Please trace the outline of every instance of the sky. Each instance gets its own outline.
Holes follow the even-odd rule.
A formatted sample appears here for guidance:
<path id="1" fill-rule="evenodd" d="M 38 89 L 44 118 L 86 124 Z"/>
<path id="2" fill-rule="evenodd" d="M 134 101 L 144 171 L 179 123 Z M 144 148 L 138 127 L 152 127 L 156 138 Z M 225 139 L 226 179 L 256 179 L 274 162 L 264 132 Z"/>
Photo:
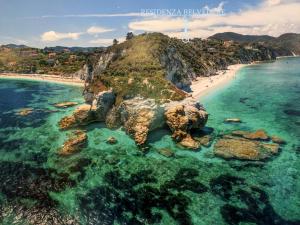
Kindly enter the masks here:
<path id="1" fill-rule="evenodd" d="M 34 47 L 57 46 L 76 46 L 91 47 L 111 45 L 114 38 L 123 41 L 128 31 L 137 34 L 148 32 L 160 32 L 172 37 L 183 38 L 206 38 L 216 33 L 229 31 L 238 33 L 259 35 L 264 34 L 276 36 L 289 32 L 300 33 L 300 0 L 198 0 L 102 0 L 0 0 L 0 44 L 23 44 Z"/>

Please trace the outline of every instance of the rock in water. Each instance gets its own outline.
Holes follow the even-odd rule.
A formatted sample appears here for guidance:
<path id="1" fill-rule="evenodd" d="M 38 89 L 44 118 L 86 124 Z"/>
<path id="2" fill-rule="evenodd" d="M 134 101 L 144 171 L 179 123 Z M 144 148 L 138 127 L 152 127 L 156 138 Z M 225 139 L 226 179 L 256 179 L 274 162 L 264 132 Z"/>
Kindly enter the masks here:
<path id="1" fill-rule="evenodd" d="M 21 109 L 15 114 L 21 116 L 26 116 L 32 113 L 33 113 L 33 108 L 22 108 L 24 109 Z"/>
<path id="2" fill-rule="evenodd" d="M 166 108 L 165 114 L 166 122 L 169 127 L 173 133 L 172 137 L 182 145 L 182 146 L 194 149 L 199 148 L 199 144 L 191 137 L 190 133 L 192 129 L 202 129 L 205 125 L 208 119 L 208 115 L 204 108 L 198 103 L 191 99 L 187 99 L 180 102 L 175 102 L 169 103 Z"/>
<path id="3" fill-rule="evenodd" d="M 186 148 L 189 149 L 195 150 L 200 149 L 200 143 L 193 139 L 190 134 L 188 134 L 179 142 L 179 146 L 180 144 L 181 146 Z"/>
<path id="4" fill-rule="evenodd" d="M 67 117 L 63 117 L 59 122 L 59 126 L 61 130 L 64 130 L 72 128 L 76 126 L 76 121 L 74 116 L 65 116 Z"/>
<path id="5" fill-rule="evenodd" d="M 148 135 L 149 131 L 153 130 L 164 125 L 163 114 L 163 109 L 160 105 L 156 104 L 155 99 L 146 99 L 138 97 L 124 101 L 118 106 L 113 108 L 107 115 L 106 122 L 109 127 L 116 127 L 123 126 L 127 133 L 130 134 L 138 145 L 142 145 L 146 142 Z"/>
<path id="6" fill-rule="evenodd" d="M 87 134 L 84 132 L 80 130 L 75 130 L 77 131 L 74 131 L 68 140 L 64 143 L 62 147 L 59 151 L 59 154 L 63 156 L 67 156 L 73 154 L 77 152 L 87 144 Z"/>
<path id="7" fill-rule="evenodd" d="M 248 139 L 252 140 L 265 141 L 269 141 L 270 139 L 270 138 L 267 134 L 263 129 L 261 129 L 254 132 L 240 131 L 234 131 L 233 130 L 232 135 L 237 136 L 238 136 Z"/>
<path id="8" fill-rule="evenodd" d="M 168 157 L 173 157 L 174 156 L 174 152 L 171 150 L 167 148 L 161 148 L 163 149 L 159 149 L 158 152 L 160 154 L 164 156 L 170 158 Z"/>
<path id="9" fill-rule="evenodd" d="M 195 137 L 194 138 L 195 140 L 199 142 L 202 146 L 207 147 L 209 147 L 211 144 L 213 140 L 213 137 L 210 135 L 203 135 L 205 136 Z"/>
<path id="10" fill-rule="evenodd" d="M 116 138 L 111 136 L 111 137 L 108 138 L 106 142 L 110 144 L 116 144 L 118 142 Z"/>
<path id="11" fill-rule="evenodd" d="M 227 135 L 217 141 L 217 142 L 214 146 L 214 154 L 220 157 L 228 159 L 232 159 L 253 160 L 262 160 L 270 157 L 275 154 L 277 154 L 279 149 L 279 145 L 277 144 L 269 144 L 263 143 L 256 141 L 250 140 L 243 138 L 239 138 L 232 136 Z"/>
<path id="12" fill-rule="evenodd" d="M 79 126 L 86 125 L 92 122 L 98 121 L 95 115 L 95 112 L 94 108 L 87 104 L 84 104 L 77 107 L 71 116 L 67 116 L 63 118 L 59 121 L 59 125 L 60 129 L 68 129 L 73 128 Z"/>
<path id="13" fill-rule="evenodd" d="M 224 122 L 229 123 L 241 123 L 242 121 L 238 118 L 228 118 L 227 120 L 226 118 Z"/>
<path id="14" fill-rule="evenodd" d="M 284 144 L 286 144 L 286 141 L 281 138 L 277 136 L 272 136 L 271 139 L 273 142 L 281 145 Z"/>
<path id="15" fill-rule="evenodd" d="M 58 103 L 54 104 L 55 107 L 60 108 L 65 108 L 72 107 L 76 105 L 78 105 L 78 103 L 76 102 L 60 102 L 62 103 Z"/>

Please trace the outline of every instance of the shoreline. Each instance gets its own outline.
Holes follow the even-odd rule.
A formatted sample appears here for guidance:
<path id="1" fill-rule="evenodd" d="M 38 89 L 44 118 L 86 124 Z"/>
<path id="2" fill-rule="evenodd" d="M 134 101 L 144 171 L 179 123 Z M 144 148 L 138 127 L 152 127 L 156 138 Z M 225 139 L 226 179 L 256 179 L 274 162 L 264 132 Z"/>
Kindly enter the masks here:
<path id="1" fill-rule="evenodd" d="M 0 73 L 0 79 L 13 79 L 24 80 L 41 81 L 55 83 L 63 84 L 68 85 L 84 87 L 84 81 L 76 78 L 64 78 L 61 76 L 56 75 L 40 74 L 28 74 L 10 73 Z"/>
<path id="2" fill-rule="evenodd" d="M 192 97 L 198 100 L 210 93 L 218 89 L 231 81 L 231 80 L 235 79 L 237 72 L 242 68 L 251 64 L 235 64 L 227 67 L 227 70 L 221 70 L 217 71 L 217 75 L 215 75 L 207 77 L 197 77 L 195 81 L 192 81 L 191 87 L 190 85 L 191 90 L 190 95 L 191 93 Z"/>

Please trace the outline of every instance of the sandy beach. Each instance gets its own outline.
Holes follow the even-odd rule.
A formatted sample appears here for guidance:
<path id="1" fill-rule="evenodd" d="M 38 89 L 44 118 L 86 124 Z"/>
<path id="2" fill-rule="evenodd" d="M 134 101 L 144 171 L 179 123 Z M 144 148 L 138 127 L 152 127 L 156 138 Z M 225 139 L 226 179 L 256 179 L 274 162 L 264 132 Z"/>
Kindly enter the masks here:
<path id="1" fill-rule="evenodd" d="M 193 81 L 191 86 L 190 87 L 192 91 L 192 97 L 199 99 L 204 96 L 210 92 L 219 88 L 223 86 L 227 83 L 234 79 L 238 70 L 247 65 L 248 64 L 234 64 L 236 65 L 232 65 L 228 66 L 227 70 L 222 70 L 218 71 L 216 75 L 211 76 L 207 77 L 199 77 L 194 81 Z"/>
<path id="2" fill-rule="evenodd" d="M 40 81 L 51 82 L 64 84 L 69 85 L 80 86 L 84 86 L 84 81 L 77 78 L 68 78 L 56 75 L 38 74 L 28 74 L 10 73 L 0 73 L 0 78 L 17 79 L 23 79 Z"/>

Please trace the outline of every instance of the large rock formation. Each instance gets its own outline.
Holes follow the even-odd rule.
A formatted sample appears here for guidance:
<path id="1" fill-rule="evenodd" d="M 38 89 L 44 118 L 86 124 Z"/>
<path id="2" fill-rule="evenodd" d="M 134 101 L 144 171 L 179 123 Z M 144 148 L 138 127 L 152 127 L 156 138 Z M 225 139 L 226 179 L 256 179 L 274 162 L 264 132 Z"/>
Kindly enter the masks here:
<path id="1" fill-rule="evenodd" d="M 156 129 L 167 125 L 173 133 L 173 138 L 184 146 L 193 149 L 197 149 L 200 145 L 190 135 L 190 131 L 193 129 L 202 129 L 206 123 L 208 115 L 203 107 L 193 99 L 186 99 L 182 101 L 172 101 L 169 103 L 160 104 L 153 99 L 137 97 L 131 99 L 125 100 L 119 105 L 114 105 L 115 96 L 112 90 L 101 92 L 89 99 L 92 105 L 86 104 L 79 106 L 72 115 L 64 117 L 59 123 L 61 129 L 68 129 L 98 121 L 101 122 L 105 122 L 109 128 L 117 128 L 122 126 L 128 134 L 130 134 L 138 145 L 142 145 L 147 141 L 148 133 Z M 85 98 L 90 98 L 89 96 Z"/>
<path id="2" fill-rule="evenodd" d="M 98 93 L 94 98 L 92 104 L 92 108 L 95 108 L 95 111 L 97 120 L 101 121 L 105 121 L 106 120 L 106 116 L 109 111 L 112 107 L 115 102 L 115 94 L 110 90 L 108 91 L 103 91 Z"/>
<path id="3" fill-rule="evenodd" d="M 208 115 L 204 108 L 198 103 L 192 99 L 189 98 L 185 100 L 180 102 L 175 102 L 169 103 L 166 107 L 165 115 L 167 124 L 173 133 L 172 137 L 177 141 L 183 146 L 188 148 L 195 149 L 199 148 L 200 144 L 191 137 L 190 133 L 192 129 L 202 129 L 205 125 L 208 119 Z"/>

